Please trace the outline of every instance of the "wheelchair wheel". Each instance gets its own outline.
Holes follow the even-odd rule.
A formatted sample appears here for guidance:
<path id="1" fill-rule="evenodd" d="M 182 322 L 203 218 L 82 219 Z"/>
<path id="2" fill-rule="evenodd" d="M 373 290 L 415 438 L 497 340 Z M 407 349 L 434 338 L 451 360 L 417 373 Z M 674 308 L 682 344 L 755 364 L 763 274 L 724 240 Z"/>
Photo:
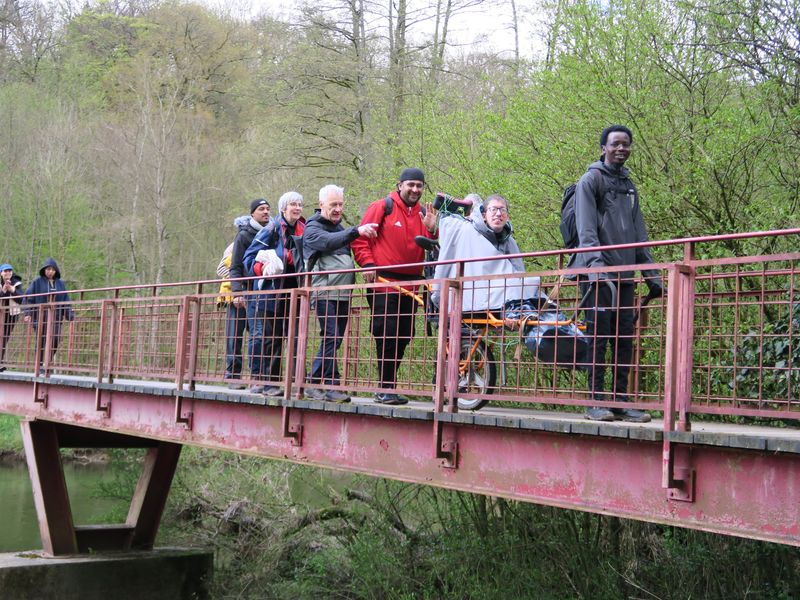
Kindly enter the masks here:
<path id="1" fill-rule="evenodd" d="M 492 394 L 496 383 L 496 364 L 491 350 L 484 341 L 481 341 L 472 353 L 471 359 L 465 371 L 459 380 L 459 393 Z M 458 409 L 477 411 L 489 402 L 488 400 L 476 399 L 458 398 Z M 472 344 L 466 339 L 461 342 L 460 363 L 466 361 L 472 349 Z"/>

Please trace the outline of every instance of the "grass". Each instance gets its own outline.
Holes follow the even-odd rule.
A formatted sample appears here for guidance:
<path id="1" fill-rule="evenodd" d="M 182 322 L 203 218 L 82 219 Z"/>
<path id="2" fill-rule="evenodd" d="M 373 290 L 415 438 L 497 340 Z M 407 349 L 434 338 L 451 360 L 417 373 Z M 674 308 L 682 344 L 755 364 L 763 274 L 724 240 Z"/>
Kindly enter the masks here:
<path id="1" fill-rule="evenodd" d="M 20 430 L 19 418 L 13 415 L 0 414 L 0 454 L 8 451 L 21 453 L 23 448 Z"/>

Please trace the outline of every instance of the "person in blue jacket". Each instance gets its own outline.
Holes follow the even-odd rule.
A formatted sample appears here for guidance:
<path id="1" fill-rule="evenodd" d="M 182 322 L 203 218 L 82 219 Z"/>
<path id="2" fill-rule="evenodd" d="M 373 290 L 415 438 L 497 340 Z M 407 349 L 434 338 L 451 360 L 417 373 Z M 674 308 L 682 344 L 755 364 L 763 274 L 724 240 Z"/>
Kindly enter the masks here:
<path id="1" fill-rule="evenodd" d="M 53 329 L 50 358 L 51 362 L 60 341 L 61 326 L 64 321 L 72 321 L 74 316 L 69 297 L 58 266 L 54 258 L 47 258 L 39 271 L 40 276 L 31 283 L 26 292 L 26 296 L 24 300 L 24 321 L 31 324 L 36 331 L 39 325 L 39 314 L 43 317 L 41 330 L 40 347 L 37 357 L 40 363 L 46 341 L 48 312 L 47 306 L 40 309 L 40 305 L 50 302 L 55 303 Z"/>
<path id="2" fill-rule="evenodd" d="M 254 342 L 251 360 L 251 376 L 262 383 L 250 387 L 250 392 L 273 396 L 283 395 L 281 383 L 281 363 L 284 340 L 289 328 L 288 322 L 290 299 L 288 291 L 299 286 L 298 276 L 291 274 L 303 272 L 300 263 L 300 250 L 295 239 L 303 235 L 305 220 L 302 216 L 304 203 L 302 195 L 292 190 L 283 194 L 278 201 L 279 214 L 259 231 L 244 254 L 242 261 L 247 275 L 262 277 L 254 287 L 260 290 L 286 290 L 280 293 L 257 294 L 253 297 L 256 303 L 254 326 L 251 332 Z M 291 342 L 296 345 L 296 338 Z"/>

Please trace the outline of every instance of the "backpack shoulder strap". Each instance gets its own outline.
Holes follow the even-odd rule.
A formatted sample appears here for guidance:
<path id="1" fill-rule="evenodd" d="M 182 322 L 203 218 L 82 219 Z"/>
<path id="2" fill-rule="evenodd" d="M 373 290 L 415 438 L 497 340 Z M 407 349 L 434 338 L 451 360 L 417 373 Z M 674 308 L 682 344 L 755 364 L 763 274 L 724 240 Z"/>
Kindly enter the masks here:
<path id="1" fill-rule="evenodd" d="M 597 205 L 597 209 L 599 213 L 602 210 L 603 206 L 602 206 L 605 193 L 604 177 L 602 175 L 597 169 L 592 169 L 591 171 L 596 173 L 595 178 L 598 188 L 598 192 L 595 198 Z"/>

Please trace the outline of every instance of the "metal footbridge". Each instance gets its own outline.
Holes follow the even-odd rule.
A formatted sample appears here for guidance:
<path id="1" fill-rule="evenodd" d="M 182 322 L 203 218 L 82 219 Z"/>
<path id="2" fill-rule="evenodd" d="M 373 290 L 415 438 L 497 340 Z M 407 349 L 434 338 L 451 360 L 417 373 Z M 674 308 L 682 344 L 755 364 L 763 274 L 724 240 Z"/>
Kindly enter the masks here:
<path id="1" fill-rule="evenodd" d="M 74 320 L 57 325 L 55 303 L 38 304 L 36 323 L 12 322 L 0 382 L 0 412 L 22 416 L 22 430 L 44 551 L 52 555 L 152 547 L 183 445 L 192 445 L 561 507 L 800 546 L 800 364 L 800 253 L 773 249 L 795 246 L 799 229 L 650 243 L 671 260 L 657 263 L 668 294 L 647 306 L 631 306 L 637 313 L 627 399 L 611 396 L 599 403 L 608 408 L 636 407 L 653 415 L 651 423 L 597 422 L 584 419 L 585 407 L 594 406 L 582 368 L 539 360 L 525 346 L 530 326 L 511 323 L 499 309 L 485 325 L 463 301 L 465 291 L 480 285 L 513 296 L 511 276 L 465 277 L 463 264 L 457 264 L 456 276 L 436 282 L 443 292 L 438 310 L 415 306 L 416 332 L 399 369 L 396 391 L 412 398 L 406 406 L 376 405 L 372 395 L 381 388 L 366 296 L 386 289 L 386 283 L 351 286 L 350 322 L 338 355 L 341 388 L 354 396 L 349 404 L 307 399 L 306 392 L 327 386 L 307 381 L 310 367 L 321 341 L 308 280 L 287 292 L 280 379 L 281 396 L 271 397 L 230 388 L 225 376 L 227 308 L 217 303 L 219 280 L 72 291 Z M 74 523 L 59 453 L 60 448 L 147 448 L 140 478 L 125 523 L 82 525 Z M 581 285 L 563 269 L 559 251 L 524 255 L 530 272 L 567 317 L 580 319 Z M 605 268 L 606 277 L 640 286 L 640 279 L 624 280 L 631 267 Z M 246 333 L 242 385 L 263 384 L 248 374 Z M 459 409 L 459 401 L 488 400 L 479 411 Z M 620 366 L 611 361 L 605 366 L 610 380 Z M 753 254 L 752 248 L 771 249 L 772 253 Z"/>

